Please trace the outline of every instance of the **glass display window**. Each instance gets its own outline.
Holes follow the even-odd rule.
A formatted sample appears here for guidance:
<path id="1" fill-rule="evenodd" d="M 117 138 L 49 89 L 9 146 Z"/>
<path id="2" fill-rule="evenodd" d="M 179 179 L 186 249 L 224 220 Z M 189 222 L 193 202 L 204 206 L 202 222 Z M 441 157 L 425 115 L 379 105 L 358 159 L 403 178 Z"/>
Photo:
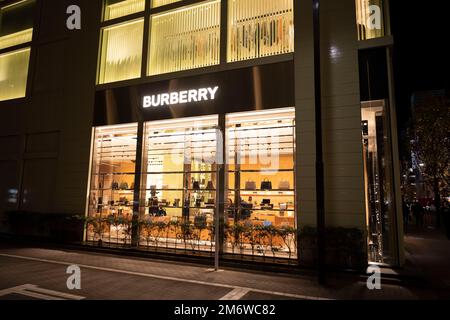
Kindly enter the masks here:
<path id="1" fill-rule="evenodd" d="M 279 257 L 295 257 L 295 238 L 296 218 L 295 195 L 295 112 L 293 108 L 282 109 L 233 114 L 228 115 L 226 121 L 226 155 L 227 159 L 226 190 L 226 209 L 225 216 L 228 233 L 226 248 L 228 252 L 238 252 L 255 255 L 273 255 Z M 240 239 L 235 238 L 237 233 L 242 233 Z"/>
<path id="2" fill-rule="evenodd" d="M 89 207 L 89 218 L 94 219 L 88 225 L 87 240 L 100 240 L 110 242 L 123 243 L 131 240 L 130 227 L 133 214 L 133 210 L 136 156 L 137 130 L 137 124 L 100 127 L 95 129 L 94 134 L 90 196 Z"/>
<path id="3" fill-rule="evenodd" d="M 211 232 L 216 208 L 217 146 L 218 116 L 208 116 L 192 118 L 151 122 L 146 123 L 145 128 L 141 196 L 140 220 L 144 222 L 141 234 L 141 241 L 144 246 L 154 244 L 155 236 L 155 223 L 162 228 L 164 225 L 165 231 L 161 239 L 170 248 L 186 246 L 197 246 L 202 250 L 213 250 L 213 236 Z"/>

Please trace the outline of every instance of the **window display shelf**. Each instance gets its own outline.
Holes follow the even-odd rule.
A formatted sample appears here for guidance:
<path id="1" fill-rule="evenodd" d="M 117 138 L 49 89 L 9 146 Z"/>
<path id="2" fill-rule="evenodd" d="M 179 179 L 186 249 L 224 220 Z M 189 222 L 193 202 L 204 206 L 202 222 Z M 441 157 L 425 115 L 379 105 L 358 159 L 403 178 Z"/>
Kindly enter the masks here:
<path id="1" fill-rule="evenodd" d="M 294 169 L 261 169 L 257 170 L 227 170 L 228 173 L 239 173 L 237 172 L 244 173 L 269 173 L 288 172 L 294 172 Z"/>
<path id="2" fill-rule="evenodd" d="M 116 173 L 94 173 L 91 175 L 96 176 L 100 176 L 117 175 L 135 175 L 135 173 L 133 172 L 118 172 Z"/>
<path id="3" fill-rule="evenodd" d="M 133 208 L 133 204 L 127 204 L 129 205 L 121 204 L 113 204 L 115 205 L 107 204 L 97 204 L 98 207 L 113 207 L 117 208 L 118 207 Z M 131 200 L 130 202 L 132 202 Z"/>
<path id="4" fill-rule="evenodd" d="M 279 190 L 275 189 L 271 190 L 254 190 L 234 189 L 228 189 L 229 192 L 233 192 L 240 191 L 241 196 L 242 195 L 248 195 L 253 196 L 257 195 L 266 196 L 293 196 L 295 195 L 295 191 L 294 189 L 284 190 Z"/>
<path id="5" fill-rule="evenodd" d="M 152 175 L 169 174 L 180 174 L 180 175 L 185 173 L 190 174 L 208 174 L 206 173 L 214 174 L 217 172 L 215 171 L 169 171 L 165 172 L 147 172 L 142 174 Z"/>
<path id="6" fill-rule="evenodd" d="M 134 192 L 134 189 L 120 189 L 104 188 L 101 188 L 97 189 L 90 189 L 93 191 L 111 191 L 123 193 L 130 193 Z"/>

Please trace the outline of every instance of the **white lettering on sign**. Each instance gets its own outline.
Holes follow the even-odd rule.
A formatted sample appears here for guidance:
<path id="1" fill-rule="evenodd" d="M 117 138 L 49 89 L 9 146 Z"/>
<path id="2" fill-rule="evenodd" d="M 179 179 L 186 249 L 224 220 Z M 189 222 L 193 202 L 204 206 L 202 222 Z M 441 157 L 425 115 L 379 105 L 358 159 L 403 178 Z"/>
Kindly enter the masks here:
<path id="1" fill-rule="evenodd" d="M 187 90 L 176 92 L 164 93 L 152 95 L 144 96 L 143 99 L 143 108 L 147 108 L 154 107 L 175 105 L 180 104 L 184 104 L 196 102 L 215 100 L 219 87 L 217 86 L 213 88 L 212 87 Z"/>

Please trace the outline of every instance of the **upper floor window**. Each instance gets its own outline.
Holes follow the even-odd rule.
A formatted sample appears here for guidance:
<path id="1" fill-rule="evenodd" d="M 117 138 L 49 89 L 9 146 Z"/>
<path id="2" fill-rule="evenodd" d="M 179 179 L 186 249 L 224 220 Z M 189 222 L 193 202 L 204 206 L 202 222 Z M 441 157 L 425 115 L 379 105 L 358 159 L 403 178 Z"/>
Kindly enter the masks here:
<path id="1" fill-rule="evenodd" d="M 148 75 L 153 75 L 196 68 L 214 65 L 220 63 L 220 1 L 210 1 L 159 14 L 152 15 L 151 20 L 150 55 L 148 71 Z"/>
<path id="2" fill-rule="evenodd" d="M 117 18 L 138 12 L 144 11 L 145 7 L 145 0 L 106 0 L 104 7 L 104 21 L 109 20 Z"/>
<path id="3" fill-rule="evenodd" d="M 280 54 L 289 53 L 294 51 L 294 29 L 293 6 L 293 0 L 230 0 L 228 10 L 228 62 L 251 59 Z"/>
<path id="4" fill-rule="evenodd" d="M 384 5 L 383 0 L 356 0 L 356 17 L 358 32 L 358 40 L 366 40 L 383 37 L 385 36 L 384 15 Z"/>
<path id="5" fill-rule="evenodd" d="M 35 0 L 22 1 L 5 6 L 0 8 L 0 101 L 26 97 L 26 89 L 31 48 L 31 44 L 33 31 Z"/>
<path id="6" fill-rule="evenodd" d="M 154 8 L 170 4 L 181 1 L 182 0 L 153 0 L 152 3 L 152 8 Z"/>
<path id="7" fill-rule="evenodd" d="M 144 19 L 139 19 L 133 21 L 102 28 L 102 37 L 98 83 L 102 84 L 111 82 L 137 78 L 141 76 L 143 39 Z"/>

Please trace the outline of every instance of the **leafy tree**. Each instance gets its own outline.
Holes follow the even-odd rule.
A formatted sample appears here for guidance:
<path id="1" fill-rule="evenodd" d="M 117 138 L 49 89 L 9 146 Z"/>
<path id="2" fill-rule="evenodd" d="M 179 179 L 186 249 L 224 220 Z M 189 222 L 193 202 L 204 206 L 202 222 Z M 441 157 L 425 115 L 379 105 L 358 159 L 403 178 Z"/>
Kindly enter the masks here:
<path id="1" fill-rule="evenodd" d="M 412 151 L 423 166 L 420 170 L 425 179 L 426 183 L 431 187 L 435 196 L 434 202 L 437 212 L 440 212 L 441 206 L 441 199 L 448 194 L 448 188 L 450 184 L 450 136 L 449 132 L 450 124 L 450 100 L 444 97 L 440 97 L 430 96 L 414 109 L 414 113 L 410 128 L 410 134 L 412 146 Z M 438 226 L 440 223 L 439 214 L 438 216 Z"/>

